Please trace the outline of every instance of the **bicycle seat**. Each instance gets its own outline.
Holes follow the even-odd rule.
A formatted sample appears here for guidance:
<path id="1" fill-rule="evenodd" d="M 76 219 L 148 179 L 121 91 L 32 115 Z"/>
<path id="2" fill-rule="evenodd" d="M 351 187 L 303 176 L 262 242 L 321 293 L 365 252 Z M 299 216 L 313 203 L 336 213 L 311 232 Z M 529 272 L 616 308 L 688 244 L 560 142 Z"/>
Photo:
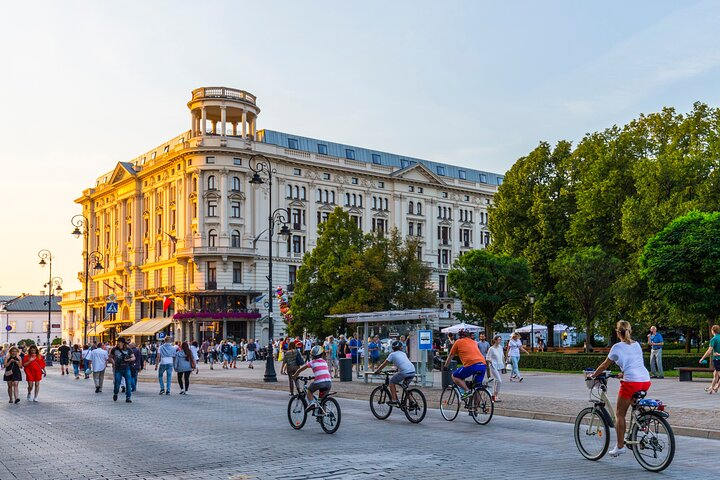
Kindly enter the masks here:
<path id="1" fill-rule="evenodd" d="M 632 396 L 632 398 L 636 400 L 643 399 L 647 394 L 648 393 L 644 390 L 642 390 L 635 392 Z"/>

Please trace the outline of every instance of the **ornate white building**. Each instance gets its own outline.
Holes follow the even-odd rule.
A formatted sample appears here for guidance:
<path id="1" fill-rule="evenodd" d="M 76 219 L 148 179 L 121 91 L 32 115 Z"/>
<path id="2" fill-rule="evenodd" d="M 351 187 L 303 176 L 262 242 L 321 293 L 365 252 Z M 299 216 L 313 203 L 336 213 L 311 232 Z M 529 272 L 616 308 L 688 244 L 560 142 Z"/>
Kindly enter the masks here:
<path id="1" fill-rule="evenodd" d="M 177 338 L 201 338 L 205 336 L 255 337 L 267 341 L 268 237 L 264 231 L 268 224 L 269 207 L 289 209 L 290 239 L 273 238 L 273 283 L 292 289 L 303 254 L 315 247 L 317 227 L 337 205 L 346 209 L 365 231 L 398 229 L 405 235 L 423 239 L 423 259 L 433 268 L 432 281 L 439 294 L 438 306 L 456 310 L 460 305 L 447 295 L 447 273 L 454 259 L 465 251 L 485 247 L 490 241 L 487 209 L 503 177 L 496 174 L 269 130 L 255 130 L 260 110 L 252 93 L 218 86 L 194 89 L 189 104 L 191 129 L 131 160 L 118 163 L 113 170 L 105 173 L 76 200 L 88 222 L 89 250 L 102 253 L 102 270 L 91 269 L 88 296 L 91 333 L 123 332 L 136 322 L 144 322 L 130 331 L 148 335 L 163 328 L 173 328 Z M 275 171 L 271 199 L 266 184 L 252 186 L 251 162 L 268 159 Z M 64 319 L 72 318 L 76 325 L 82 325 L 84 292 L 67 292 L 62 303 Z M 103 312 L 109 294 L 116 294 L 120 312 L 110 318 Z M 276 335 L 284 329 L 274 307 Z M 172 306 L 163 313 L 163 298 L 171 298 Z"/>

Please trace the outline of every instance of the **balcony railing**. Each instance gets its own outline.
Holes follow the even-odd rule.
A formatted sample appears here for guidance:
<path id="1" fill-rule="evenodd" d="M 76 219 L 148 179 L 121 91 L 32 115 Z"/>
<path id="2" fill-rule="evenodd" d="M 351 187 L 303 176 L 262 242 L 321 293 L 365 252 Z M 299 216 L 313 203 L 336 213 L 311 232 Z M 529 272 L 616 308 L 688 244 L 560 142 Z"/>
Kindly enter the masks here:
<path id="1" fill-rule="evenodd" d="M 245 91 L 231 88 L 221 87 L 204 87 L 193 90 L 192 94 L 193 100 L 204 98 L 225 98 L 241 100 L 254 104 L 256 104 L 256 97 L 253 95 Z"/>

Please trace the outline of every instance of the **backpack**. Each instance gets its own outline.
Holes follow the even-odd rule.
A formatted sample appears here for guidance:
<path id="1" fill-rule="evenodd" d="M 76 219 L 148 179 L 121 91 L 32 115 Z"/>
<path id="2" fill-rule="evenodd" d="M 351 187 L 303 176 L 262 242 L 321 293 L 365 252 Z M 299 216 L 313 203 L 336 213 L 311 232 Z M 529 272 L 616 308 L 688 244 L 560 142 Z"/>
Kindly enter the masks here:
<path id="1" fill-rule="evenodd" d="M 299 367 L 304 365 L 305 363 L 303 356 L 300 351 L 296 349 L 296 365 Z"/>

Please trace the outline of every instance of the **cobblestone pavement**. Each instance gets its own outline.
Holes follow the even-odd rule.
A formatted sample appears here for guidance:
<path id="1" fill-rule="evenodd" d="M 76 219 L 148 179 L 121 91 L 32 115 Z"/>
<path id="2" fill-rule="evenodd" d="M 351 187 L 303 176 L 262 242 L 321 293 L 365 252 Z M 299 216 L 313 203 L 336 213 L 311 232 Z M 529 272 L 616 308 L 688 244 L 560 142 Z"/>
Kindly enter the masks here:
<path id="1" fill-rule="evenodd" d="M 102 394 L 94 394 L 91 381 L 61 378 L 53 371 L 43 383 L 39 403 L 1 404 L 0 409 L 0 479 L 225 479 L 394 478 L 415 479 L 503 477 L 510 473 L 524 479 L 629 478 L 660 478 L 643 470 L 631 455 L 594 462 L 583 460 L 572 441 L 572 425 L 497 416 L 486 426 L 478 426 L 466 415 L 460 415 L 452 424 L 443 420 L 437 410 L 430 410 L 421 425 L 412 425 L 395 411 L 387 421 L 378 421 L 371 415 L 366 401 L 341 398 L 342 424 L 335 435 L 324 434 L 316 423 L 310 420 L 302 431 L 291 430 L 286 417 L 287 392 L 227 386 L 193 385 L 189 396 L 180 396 L 175 384 L 171 396 L 157 396 L 157 386 L 142 382 L 132 404 L 111 401 L 110 384 Z M 672 466 L 661 477 L 675 479 L 709 478 L 717 473 L 708 453 L 720 448 L 719 441 L 678 436 L 678 450 Z"/>

